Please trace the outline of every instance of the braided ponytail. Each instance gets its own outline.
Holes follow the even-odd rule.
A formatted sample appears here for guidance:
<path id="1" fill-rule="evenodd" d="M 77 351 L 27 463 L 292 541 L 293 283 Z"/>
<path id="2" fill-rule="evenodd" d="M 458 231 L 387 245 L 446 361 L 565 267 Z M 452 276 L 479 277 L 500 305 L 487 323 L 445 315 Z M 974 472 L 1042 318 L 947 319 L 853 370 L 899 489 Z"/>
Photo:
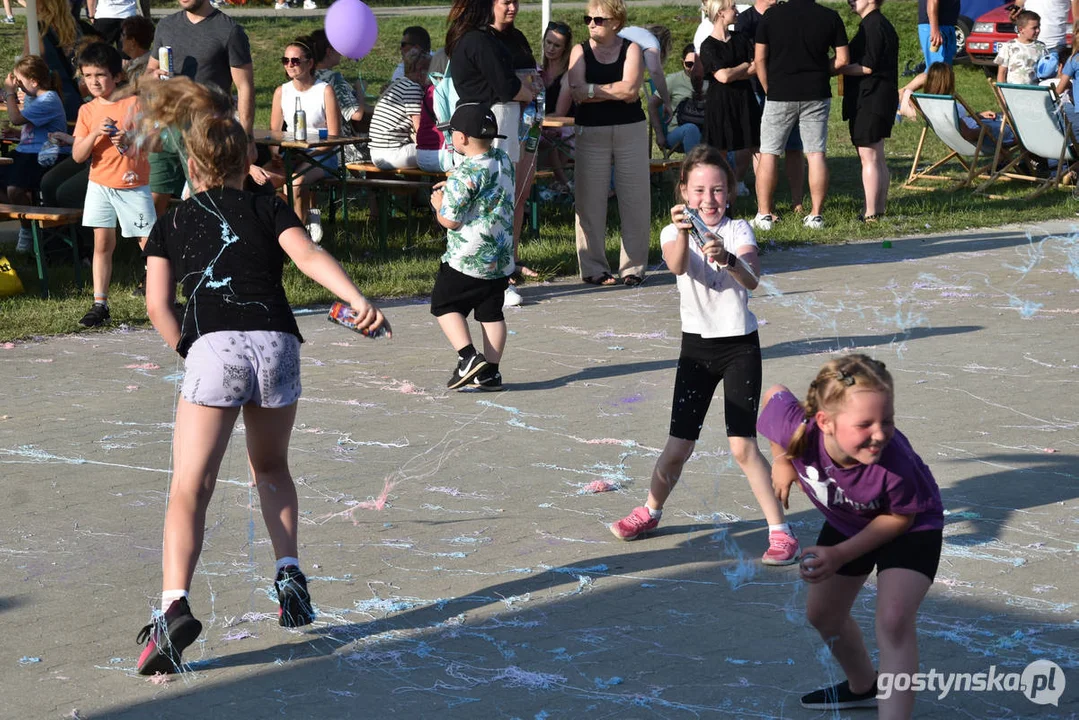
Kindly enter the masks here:
<path id="1" fill-rule="evenodd" d="M 883 363 L 859 352 L 832 360 L 823 366 L 814 380 L 810 383 L 805 402 L 800 404 L 804 411 L 803 421 L 793 434 L 787 446 L 787 457 L 801 457 L 806 449 L 807 442 L 806 433 L 809 423 L 820 410 L 836 410 L 844 403 L 848 390 L 857 387 L 885 392 L 890 396 L 894 394 L 893 379 Z"/>

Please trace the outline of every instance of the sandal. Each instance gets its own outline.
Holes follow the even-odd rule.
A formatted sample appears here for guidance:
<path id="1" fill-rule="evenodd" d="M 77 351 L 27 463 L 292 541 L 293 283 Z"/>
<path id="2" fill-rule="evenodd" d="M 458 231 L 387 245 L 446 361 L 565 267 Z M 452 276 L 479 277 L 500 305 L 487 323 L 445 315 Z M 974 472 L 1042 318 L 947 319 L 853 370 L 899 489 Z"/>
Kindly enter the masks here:
<path id="1" fill-rule="evenodd" d="M 609 273 L 606 272 L 599 276 L 592 276 L 583 278 L 584 283 L 600 286 L 610 286 L 617 283 L 617 279 Z"/>
<path id="2" fill-rule="evenodd" d="M 626 287 L 635 287 L 640 285 L 645 281 L 642 277 L 635 275 L 631 274 L 623 277 L 622 281 Z"/>

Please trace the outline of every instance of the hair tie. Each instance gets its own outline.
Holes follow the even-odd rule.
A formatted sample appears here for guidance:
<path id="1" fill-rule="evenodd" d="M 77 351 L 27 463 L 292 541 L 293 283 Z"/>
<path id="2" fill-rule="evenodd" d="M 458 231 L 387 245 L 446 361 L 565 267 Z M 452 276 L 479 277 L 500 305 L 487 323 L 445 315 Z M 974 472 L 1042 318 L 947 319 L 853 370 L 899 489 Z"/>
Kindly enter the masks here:
<path id="1" fill-rule="evenodd" d="M 849 387 L 855 385 L 855 380 L 854 375 L 848 374 L 841 370 L 837 370 L 835 374 L 835 379 Z"/>
<path id="2" fill-rule="evenodd" d="M 802 425 L 808 425 L 810 420 L 808 417 L 804 417 L 801 422 Z"/>

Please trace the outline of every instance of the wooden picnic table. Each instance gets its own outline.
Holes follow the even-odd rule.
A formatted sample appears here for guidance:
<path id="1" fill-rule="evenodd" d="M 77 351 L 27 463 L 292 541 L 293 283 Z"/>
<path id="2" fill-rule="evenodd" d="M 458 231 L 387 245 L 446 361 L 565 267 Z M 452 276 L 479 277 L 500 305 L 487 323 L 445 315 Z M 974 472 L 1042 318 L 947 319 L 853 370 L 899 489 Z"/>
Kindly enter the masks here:
<path id="1" fill-rule="evenodd" d="M 309 130 L 306 141 L 297 141 L 292 133 L 280 131 L 256 130 L 254 134 L 254 143 L 270 148 L 276 147 L 280 149 L 285 171 L 285 190 L 290 206 L 294 203 L 293 181 L 297 175 L 305 174 L 315 167 L 319 167 L 341 182 L 344 192 L 344 183 L 348 176 L 348 171 L 345 166 L 344 148 L 350 145 L 367 143 L 369 137 L 365 134 L 341 136 L 335 135 L 319 138 L 317 130 Z M 338 161 L 336 167 L 327 163 L 326 157 L 331 154 L 335 155 Z M 306 169 L 297 174 L 296 169 L 306 165 Z"/>

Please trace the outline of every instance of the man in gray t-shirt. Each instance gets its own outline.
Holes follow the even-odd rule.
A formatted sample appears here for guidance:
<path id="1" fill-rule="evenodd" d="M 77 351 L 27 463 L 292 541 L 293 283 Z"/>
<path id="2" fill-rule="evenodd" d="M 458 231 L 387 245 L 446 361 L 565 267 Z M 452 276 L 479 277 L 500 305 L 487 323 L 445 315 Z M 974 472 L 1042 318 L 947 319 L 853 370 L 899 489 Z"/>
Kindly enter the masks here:
<path id="1" fill-rule="evenodd" d="M 253 134 L 254 111 L 254 86 L 252 58 L 247 34 L 231 17 L 214 8 L 208 0 L 179 0 L 180 11 L 162 19 L 157 27 L 146 72 L 150 76 L 161 74 L 159 48 L 169 45 L 172 49 L 174 74 L 188 77 L 200 83 L 217 86 L 228 93 L 235 84 L 238 118 L 249 136 Z M 151 188 L 159 216 L 167 208 L 169 197 L 178 193 L 177 185 L 182 188 L 184 177 L 177 153 L 151 153 Z M 265 182 L 265 172 L 253 164 L 251 177 L 259 183 Z"/>

